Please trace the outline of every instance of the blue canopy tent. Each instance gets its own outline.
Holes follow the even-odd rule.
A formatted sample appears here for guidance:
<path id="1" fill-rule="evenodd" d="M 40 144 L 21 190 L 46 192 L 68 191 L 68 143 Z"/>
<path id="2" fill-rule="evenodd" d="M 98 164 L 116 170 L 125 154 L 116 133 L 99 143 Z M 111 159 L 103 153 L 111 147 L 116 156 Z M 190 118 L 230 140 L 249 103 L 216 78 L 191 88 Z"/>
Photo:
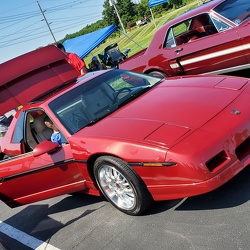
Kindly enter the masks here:
<path id="1" fill-rule="evenodd" d="M 160 4 L 166 3 L 168 0 L 149 0 L 148 3 L 149 8 L 151 8 Z"/>
<path id="2" fill-rule="evenodd" d="M 151 8 L 160 4 L 162 4 L 168 2 L 168 0 L 149 0 L 148 2 L 148 6 L 150 9 L 151 14 L 155 27 L 155 29 L 157 29 L 153 14 L 153 13 Z"/>
<path id="3" fill-rule="evenodd" d="M 118 29 L 113 23 L 112 25 L 96 31 L 80 36 L 64 41 L 63 45 L 65 46 L 66 51 L 76 53 L 81 59 L 85 57 L 93 50 L 98 46 L 108 37 L 115 31 Z"/>

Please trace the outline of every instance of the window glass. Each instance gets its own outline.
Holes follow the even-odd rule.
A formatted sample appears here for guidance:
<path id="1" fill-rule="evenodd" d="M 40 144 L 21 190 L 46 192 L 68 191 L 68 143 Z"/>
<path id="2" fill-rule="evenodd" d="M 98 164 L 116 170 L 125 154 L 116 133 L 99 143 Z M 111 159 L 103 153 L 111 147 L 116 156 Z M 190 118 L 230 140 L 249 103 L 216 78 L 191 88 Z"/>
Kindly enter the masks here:
<path id="1" fill-rule="evenodd" d="M 167 35 L 167 36 L 166 40 L 164 44 L 165 44 L 164 47 L 171 48 L 171 47 L 175 47 L 176 45 L 175 40 L 174 38 L 172 29 L 170 29 Z"/>
<path id="2" fill-rule="evenodd" d="M 213 16 L 211 18 L 216 28 L 219 32 L 230 29 L 231 27 L 227 24 L 221 20 Z"/>
<path id="3" fill-rule="evenodd" d="M 149 75 L 115 69 L 106 72 L 87 82 L 80 84 L 75 88 L 71 90 L 54 100 L 49 105 L 50 109 L 56 116 L 64 127 L 72 134 L 87 126 L 91 126 L 108 115 L 134 99 L 137 98 L 146 91 L 161 81 L 160 79 Z"/>
<path id="4" fill-rule="evenodd" d="M 173 32 L 175 37 L 180 35 L 184 33 L 189 30 L 190 22 L 191 24 L 191 19 L 186 21 L 185 21 L 174 27 L 173 28 Z"/>
<path id="5" fill-rule="evenodd" d="M 170 48 L 171 48 L 184 43 L 187 42 L 182 39 L 181 35 L 188 31 L 191 22 L 191 18 L 190 20 L 185 21 L 171 28 L 168 33 L 166 39 L 165 43 L 165 47 Z"/>
<path id="6" fill-rule="evenodd" d="M 228 19 L 232 21 L 236 24 L 239 24 L 244 21 L 250 17 L 250 9 L 249 0 L 226 0 L 228 1 L 224 1 L 220 4 L 214 8 L 214 11 Z"/>
<path id="7" fill-rule="evenodd" d="M 202 14 L 194 17 L 190 19 L 184 21 L 176 25 L 169 29 L 164 45 L 164 47 L 170 48 L 184 44 L 198 39 L 218 32 L 218 31 L 215 26 L 208 13 L 204 13 Z M 230 27 L 222 22 L 219 27 L 222 27 L 223 29 L 224 30 Z M 214 21 L 219 22 L 217 19 Z"/>
<path id="8" fill-rule="evenodd" d="M 25 112 L 22 112 L 19 117 L 16 125 L 12 140 L 12 143 L 20 143 L 24 138 L 24 122 Z"/>

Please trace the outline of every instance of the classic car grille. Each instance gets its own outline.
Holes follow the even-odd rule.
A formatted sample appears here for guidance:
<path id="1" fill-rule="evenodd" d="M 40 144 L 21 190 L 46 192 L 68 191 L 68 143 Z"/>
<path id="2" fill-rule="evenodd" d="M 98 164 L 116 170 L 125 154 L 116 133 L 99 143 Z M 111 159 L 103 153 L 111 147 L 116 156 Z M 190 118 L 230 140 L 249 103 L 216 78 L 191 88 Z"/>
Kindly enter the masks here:
<path id="1" fill-rule="evenodd" d="M 238 146 L 235 151 L 236 155 L 240 161 L 243 161 L 245 158 L 250 156 L 250 137 L 248 137 L 245 141 Z"/>
<path id="2" fill-rule="evenodd" d="M 228 160 L 228 157 L 225 151 L 222 151 L 216 155 L 206 163 L 206 165 L 208 169 L 210 172 L 214 172 L 215 171 L 217 167 L 221 166 L 222 163 Z"/>

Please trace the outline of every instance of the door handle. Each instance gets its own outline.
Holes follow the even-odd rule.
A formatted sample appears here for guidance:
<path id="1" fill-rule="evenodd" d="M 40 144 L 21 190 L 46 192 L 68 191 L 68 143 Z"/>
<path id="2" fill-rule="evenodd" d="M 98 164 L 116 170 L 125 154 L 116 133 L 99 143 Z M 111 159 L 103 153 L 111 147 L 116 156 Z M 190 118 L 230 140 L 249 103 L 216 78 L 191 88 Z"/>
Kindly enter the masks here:
<path id="1" fill-rule="evenodd" d="M 182 51 L 183 49 L 184 48 L 179 48 L 173 51 L 176 53 L 178 53 Z"/>

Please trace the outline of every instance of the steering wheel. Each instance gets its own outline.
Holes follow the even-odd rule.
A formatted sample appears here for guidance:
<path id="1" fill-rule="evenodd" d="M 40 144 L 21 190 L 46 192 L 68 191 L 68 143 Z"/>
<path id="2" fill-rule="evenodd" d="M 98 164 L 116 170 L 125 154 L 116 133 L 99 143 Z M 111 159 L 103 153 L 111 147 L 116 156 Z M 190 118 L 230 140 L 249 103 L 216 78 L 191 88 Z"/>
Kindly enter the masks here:
<path id="1" fill-rule="evenodd" d="M 123 95 L 121 97 L 125 96 L 126 95 L 133 90 L 130 89 L 132 88 L 127 87 L 123 87 L 125 88 L 122 88 L 119 90 L 117 92 L 114 99 L 114 102 L 116 102 L 119 96 L 119 95 Z"/>

